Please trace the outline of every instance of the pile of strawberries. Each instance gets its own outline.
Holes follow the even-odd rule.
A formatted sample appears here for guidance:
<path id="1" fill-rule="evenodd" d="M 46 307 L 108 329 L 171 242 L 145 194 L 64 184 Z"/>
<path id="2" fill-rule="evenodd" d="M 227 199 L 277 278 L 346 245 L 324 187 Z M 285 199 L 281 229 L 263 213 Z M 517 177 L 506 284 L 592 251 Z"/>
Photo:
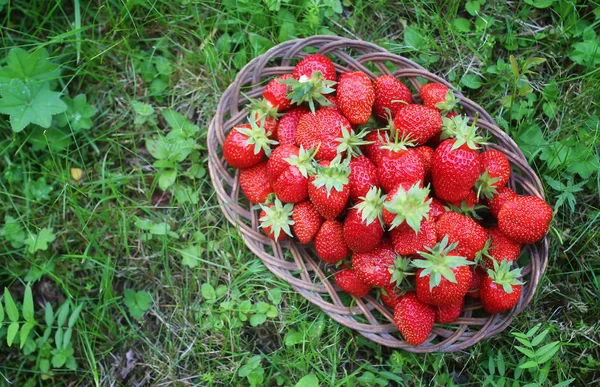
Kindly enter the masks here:
<path id="1" fill-rule="evenodd" d="M 382 302 L 394 309 L 394 319 L 407 343 L 418 346 L 427 339 L 435 323 L 450 323 L 460 316 L 466 297 L 479 298 L 484 309 L 490 313 L 499 313 L 514 307 L 522 292 L 521 270 L 515 267 L 523 245 L 539 241 L 547 232 L 552 216 L 552 208 L 539 197 L 519 195 L 506 186 L 512 171 L 507 157 L 498 150 L 481 151 L 484 141 L 474 119 L 459 115 L 455 109 L 455 96 L 445 85 L 433 83 L 424 84 L 418 92 L 422 103 L 417 103 L 408 87 L 392 76 L 382 75 L 373 80 L 361 72 L 346 72 L 338 76 L 331 59 L 315 53 L 302 59 L 291 74 L 282 75 L 266 84 L 261 100 L 251 100 L 249 122 L 232 128 L 225 140 L 222 153 L 228 164 L 239 169 L 241 189 L 250 202 L 261 205 L 260 226 L 265 234 L 276 241 L 293 238 L 304 244 L 312 242 L 319 258 L 339 268 L 334 277 L 339 288 L 356 297 L 364 297 L 375 288 Z"/>

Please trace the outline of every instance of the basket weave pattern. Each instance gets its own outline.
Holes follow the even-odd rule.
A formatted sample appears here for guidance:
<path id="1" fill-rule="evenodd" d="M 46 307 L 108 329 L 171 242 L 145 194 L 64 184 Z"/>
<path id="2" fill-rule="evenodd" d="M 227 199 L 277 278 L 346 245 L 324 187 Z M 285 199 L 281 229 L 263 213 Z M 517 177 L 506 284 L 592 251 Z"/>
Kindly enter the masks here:
<path id="1" fill-rule="evenodd" d="M 411 347 L 402 340 L 393 321 L 393 311 L 371 296 L 349 302 L 349 298 L 336 286 L 332 275 L 334 271 L 317 257 L 312 247 L 291 241 L 276 244 L 258 230 L 258 211 L 253 211 L 241 192 L 238 172 L 226 164 L 222 156 L 222 147 L 226 135 L 233 126 L 244 122 L 248 113 L 244 108 L 248 102 L 245 96 L 253 98 L 260 97 L 266 82 L 273 77 L 292 72 L 295 64 L 306 55 L 306 48 L 315 49 L 333 59 L 339 74 L 345 71 L 362 71 L 373 79 L 380 74 L 391 74 L 418 92 L 421 85 L 417 77 L 444 84 L 454 90 L 461 113 L 473 118 L 477 115 L 477 126 L 486 131 L 494 143 L 487 146 L 488 149 L 498 149 L 504 152 L 512 164 L 512 173 L 508 186 L 519 193 L 545 198 L 541 182 L 514 141 L 498 127 L 490 115 L 478 105 L 465 97 L 446 81 L 404 57 L 392 54 L 377 45 L 362 41 L 330 36 L 314 36 L 309 38 L 289 41 L 279 44 L 246 65 L 223 94 L 208 132 L 209 172 L 223 213 L 230 222 L 238 227 L 247 246 L 274 274 L 288 282 L 291 287 L 342 325 L 352 328 L 369 339 L 382 345 L 417 352 L 451 352 L 463 349 L 504 330 L 510 323 L 515 315 L 522 311 L 530 301 L 545 270 L 548 256 L 548 236 L 535 245 L 526 245 L 531 260 L 523 269 L 525 285 L 519 303 L 510 311 L 496 315 L 489 315 L 482 311 L 480 302 L 466 303 L 464 312 L 454 323 L 435 326 L 432 333 L 425 343 L 417 347 Z"/>

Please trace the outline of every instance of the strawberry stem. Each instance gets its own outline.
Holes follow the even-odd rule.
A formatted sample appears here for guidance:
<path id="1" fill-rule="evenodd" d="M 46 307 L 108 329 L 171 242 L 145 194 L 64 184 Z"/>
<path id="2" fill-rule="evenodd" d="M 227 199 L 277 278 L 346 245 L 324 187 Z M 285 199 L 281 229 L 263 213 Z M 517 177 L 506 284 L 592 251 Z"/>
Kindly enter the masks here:
<path id="1" fill-rule="evenodd" d="M 430 191 L 428 187 L 421 188 L 417 182 L 406 191 L 401 187 L 390 200 L 384 203 L 384 208 L 391 213 L 396 215 L 393 220 L 390 229 L 400 226 L 405 221 L 415 232 L 419 232 L 423 218 L 428 219 L 428 214 L 432 200 L 431 198 L 428 198 Z"/>
<path id="2" fill-rule="evenodd" d="M 280 200 L 276 198 L 272 206 L 261 205 L 262 210 L 265 212 L 265 215 L 259 219 L 261 228 L 265 228 L 270 227 L 272 233 L 274 234 L 275 239 L 277 241 L 282 230 L 289 236 L 293 236 L 290 227 L 294 222 L 292 219 L 293 204 L 289 203 L 284 205 Z"/>
<path id="3" fill-rule="evenodd" d="M 310 78 L 302 76 L 299 80 L 292 78 L 284 80 L 279 80 L 279 82 L 290 87 L 292 90 L 287 97 L 293 104 L 300 105 L 305 102 L 307 102 L 312 112 L 315 113 L 315 102 L 322 106 L 331 106 L 331 104 L 324 95 L 332 93 L 336 90 L 332 87 L 337 83 L 334 81 L 326 80 L 321 72 L 315 70 Z"/>
<path id="4" fill-rule="evenodd" d="M 494 269 L 488 269 L 487 272 L 490 278 L 495 283 L 502 286 L 504 290 L 507 294 L 511 294 L 513 291 L 513 285 L 521 285 L 524 283 L 519 279 L 522 275 L 522 268 L 517 268 L 511 271 L 511 263 L 507 261 L 500 262 L 493 260 Z"/>
<path id="5" fill-rule="evenodd" d="M 265 130 L 262 125 L 258 126 L 253 119 L 250 119 L 249 123 L 251 127 L 250 129 L 246 128 L 242 128 L 236 127 L 235 129 L 239 132 L 247 136 L 246 145 L 250 145 L 254 144 L 254 153 L 258 154 L 262 148 L 265 153 L 268 157 L 271 152 L 271 145 L 276 145 L 279 143 L 277 141 L 269 139 Z"/>
<path id="6" fill-rule="evenodd" d="M 387 196 L 381 194 L 381 190 L 373 185 L 364 197 L 360 197 L 361 201 L 353 207 L 358 210 L 358 212 L 361 216 L 362 221 L 367 225 L 369 225 L 378 218 L 380 222 L 383 226 L 383 220 L 382 216 L 383 204 Z"/>
<path id="7" fill-rule="evenodd" d="M 343 191 L 344 187 L 348 184 L 350 171 L 349 164 L 349 159 L 345 159 L 342 163 L 340 154 L 335 159 L 330 162 L 328 166 L 323 166 L 315 162 L 314 165 L 316 174 L 313 183 L 317 188 L 326 187 L 327 193 L 328 197 L 333 189 L 339 192 Z"/>

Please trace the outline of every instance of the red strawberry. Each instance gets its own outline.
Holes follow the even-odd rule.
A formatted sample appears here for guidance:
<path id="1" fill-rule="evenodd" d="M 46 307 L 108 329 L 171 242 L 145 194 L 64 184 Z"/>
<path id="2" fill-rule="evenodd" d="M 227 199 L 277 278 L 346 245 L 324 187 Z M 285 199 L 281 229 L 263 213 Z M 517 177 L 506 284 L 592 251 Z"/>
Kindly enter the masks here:
<path id="1" fill-rule="evenodd" d="M 252 167 L 240 170 L 240 184 L 243 194 L 253 203 L 263 203 L 267 198 L 269 194 L 273 191 L 268 178 L 267 171 L 267 162 L 262 162 Z"/>
<path id="2" fill-rule="evenodd" d="M 435 316 L 434 308 L 429 305 L 422 303 L 414 292 L 410 292 L 403 296 L 394 309 L 394 321 L 407 343 L 412 346 L 418 346 L 425 342 L 433 327 Z"/>
<path id="3" fill-rule="evenodd" d="M 308 174 L 312 169 L 312 153 L 304 150 L 293 145 L 283 145 L 276 148 L 267 162 L 267 173 L 273 189 L 278 198 L 284 202 L 297 203 L 305 200 L 308 196 Z"/>
<path id="4" fill-rule="evenodd" d="M 431 166 L 433 158 L 434 152 L 433 148 L 424 145 L 413 148 L 419 155 L 423 164 L 425 172 L 425 179 L 427 180 L 431 173 Z"/>
<path id="5" fill-rule="evenodd" d="M 419 252 L 424 259 L 416 259 L 412 261 L 413 266 L 417 267 L 416 285 L 417 295 L 420 301 L 429 304 L 439 306 L 457 302 L 464 297 L 470 286 L 472 277 L 472 273 L 468 265 L 472 263 L 459 256 L 453 251 L 457 244 L 455 243 L 449 245 L 447 236 L 442 241 L 426 252 Z"/>
<path id="6" fill-rule="evenodd" d="M 457 302 L 453 303 L 435 307 L 435 323 L 450 323 L 454 321 L 459 317 L 463 310 L 464 306 L 464 298 L 462 298 Z"/>
<path id="7" fill-rule="evenodd" d="M 432 180 L 436 196 L 443 200 L 451 202 L 461 201 L 468 196 L 469 192 L 480 175 L 481 165 L 477 148 L 482 139 L 476 135 L 476 129 L 475 125 L 468 126 L 468 119 L 458 116 L 449 120 L 445 119 L 445 127 L 444 136 L 449 135 L 456 136 L 456 138 L 442 141 L 435 151 L 432 163 Z"/>
<path id="8" fill-rule="evenodd" d="M 443 204 L 436 198 L 432 198 L 432 202 L 430 203 L 429 218 L 431 220 L 436 221 L 446 210 Z"/>
<path id="9" fill-rule="evenodd" d="M 436 226 L 437 240 L 440 241 L 447 237 L 450 243 L 457 243 L 458 245 L 452 253 L 463 257 L 470 261 L 474 260 L 477 253 L 483 249 L 488 239 L 488 235 L 485 229 L 470 218 L 462 214 L 455 212 L 446 212 L 437 219 Z"/>
<path id="10" fill-rule="evenodd" d="M 411 104 L 399 108 L 396 113 L 393 123 L 395 130 L 402 136 L 410 136 L 409 139 L 420 145 L 425 143 L 434 136 L 439 133 L 442 127 L 442 117 L 439 112 L 435 109 L 416 104 Z"/>
<path id="11" fill-rule="evenodd" d="M 370 118 L 375 97 L 375 94 L 372 82 L 367 75 L 361 72 L 346 72 L 341 75 L 337 87 L 337 104 L 342 112 L 352 124 L 365 124 Z"/>
<path id="12" fill-rule="evenodd" d="M 517 196 L 505 202 L 498 215 L 498 227 L 503 234 L 515 242 L 525 244 L 538 242 L 547 233 L 553 214 L 552 208 L 541 198 L 534 196 Z"/>
<path id="13" fill-rule="evenodd" d="M 349 184 L 350 192 L 350 198 L 355 202 L 359 201 L 361 197 L 365 197 L 371 188 L 372 187 L 379 187 L 379 184 L 377 176 L 377 171 L 375 165 L 366 157 L 361 155 L 351 159 L 350 164 Z"/>
<path id="14" fill-rule="evenodd" d="M 390 142 L 389 133 L 386 129 L 378 129 L 367 134 L 364 140 L 370 143 L 362 147 L 364 153 L 376 166 L 380 164 L 381 156 L 383 152 L 382 147 L 386 145 Z"/>
<path id="15" fill-rule="evenodd" d="M 479 300 L 480 296 L 480 287 L 482 280 L 485 275 L 485 271 L 480 267 L 472 267 L 472 278 L 470 286 L 466 295 Z"/>
<path id="16" fill-rule="evenodd" d="M 271 80 L 266 86 L 262 94 L 263 98 L 267 101 L 271 108 L 273 107 L 277 108 L 277 111 L 281 112 L 288 109 L 291 105 L 291 100 L 287 98 L 290 89 L 279 81 L 288 79 L 293 78 L 293 74 L 285 74 Z"/>
<path id="17" fill-rule="evenodd" d="M 371 289 L 371 285 L 365 283 L 358 277 L 353 269 L 345 269 L 335 273 L 334 278 L 337 285 L 344 291 L 350 294 L 355 297 L 364 297 L 368 294 Z"/>
<path id="18" fill-rule="evenodd" d="M 302 146 L 306 149 L 319 149 L 314 157 L 318 160 L 333 160 L 337 154 L 338 146 L 341 144 L 341 140 L 344 136 L 343 128 L 350 130 L 350 122 L 341 114 L 334 110 L 328 109 L 318 111 L 314 114 L 304 114 L 300 119 L 296 130 L 295 139 L 297 144 Z"/>
<path id="19" fill-rule="evenodd" d="M 412 104 L 412 95 L 408 87 L 391 75 L 383 75 L 378 77 L 373 81 L 373 85 L 375 93 L 375 98 L 373 107 L 373 111 L 377 118 L 383 121 L 387 121 L 394 117 L 399 107 L 404 105 L 403 101 L 407 104 Z"/>
<path id="20" fill-rule="evenodd" d="M 404 294 L 394 285 L 387 285 L 382 288 L 380 293 L 381 299 L 385 305 L 393 309 L 399 303 L 402 298 Z"/>
<path id="21" fill-rule="evenodd" d="M 509 262 L 505 261 L 499 264 L 496 262 L 493 269 L 488 269 L 487 274 L 483 278 L 480 289 L 480 297 L 483 308 L 488 312 L 493 314 L 503 312 L 515 306 L 520 298 L 522 290 L 522 283 L 519 279 L 521 276 L 521 268 L 517 269 L 511 270 Z"/>
<path id="22" fill-rule="evenodd" d="M 308 243 L 313 240 L 313 239 L 321 227 L 324 220 L 313 206 L 311 202 L 307 200 L 295 205 L 292 214 L 292 219 L 294 223 L 292 227 L 293 232 L 301 243 Z"/>
<path id="23" fill-rule="evenodd" d="M 403 145 L 397 146 L 397 144 L 390 143 L 381 150 L 380 161 L 377 168 L 377 175 L 381 186 L 385 192 L 389 192 L 400 184 L 407 184 L 412 185 L 419 182 L 423 183 L 425 175 L 424 166 L 418 153 L 413 149 L 402 149 Z"/>
<path id="24" fill-rule="evenodd" d="M 450 204 L 460 209 L 469 209 L 474 210 L 479 201 L 477 194 L 472 188 L 467 195 L 463 200 L 459 201 L 451 202 Z"/>
<path id="25" fill-rule="evenodd" d="M 372 250 L 381 242 L 384 231 L 382 225 L 381 213 L 384 199 L 381 195 L 380 189 L 372 187 L 362 201 L 356 204 L 348 213 L 344 222 L 344 238 L 349 248 L 355 252 L 367 252 Z"/>
<path id="26" fill-rule="evenodd" d="M 406 224 L 415 231 L 419 231 L 422 220 L 427 218 L 430 210 L 430 204 L 432 200 L 429 196 L 429 190 L 427 187 L 423 188 L 420 182 L 413 184 L 403 183 L 399 184 L 393 189 L 387 195 L 383 205 L 383 219 L 385 224 L 393 228 Z"/>
<path id="27" fill-rule="evenodd" d="M 509 180 L 511 171 L 509 162 L 504 153 L 496 150 L 483 151 L 479 156 L 481 167 L 481 175 L 475 184 L 478 196 L 485 196 L 486 198 L 490 198 L 497 193 L 497 189 L 505 186 Z"/>
<path id="28" fill-rule="evenodd" d="M 223 146 L 223 155 L 227 163 L 231 166 L 238 168 L 248 168 L 257 164 L 263 160 L 264 156 L 270 154 L 270 145 L 275 143 L 267 138 L 264 128 L 258 126 L 254 123 L 250 123 L 236 126 L 230 131 L 225 139 Z"/>
<path id="29" fill-rule="evenodd" d="M 512 262 L 517 260 L 521 252 L 521 244 L 514 242 L 505 236 L 496 226 L 487 230 L 490 238 L 489 245 L 485 260 L 485 267 L 489 269 L 493 267 L 493 261 L 495 260 L 499 262 L 503 261 Z"/>
<path id="30" fill-rule="evenodd" d="M 277 199 L 273 204 L 265 205 L 260 204 L 262 210 L 259 216 L 260 226 L 268 237 L 276 241 L 281 241 L 292 235 L 290 227 L 293 223 L 291 217 L 293 209 L 293 204 L 287 204 L 283 205 L 283 203 Z"/>
<path id="31" fill-rule="evenodd" d="M 277 139 L 280 145 L 295 145 L 295 135 L 298 124 L 301 116 L 311 111 L 307 107 L 299 106 L 291 109 L 283 116 L 279 119 L 276 132 L 277 134 Z"/>
<path id="32" fill-rule="evenodd" d="M 349 198 L 350 191 L 348 183 L 349 168 L 348 161 L 341 163 L 337 159 L 333 161 L 322 161 L 317 167 L 316 174 L 309 178 L 308 191 L 309 198 L 321 215 L 326 219 L 331 220 L 336 218 L 345 208 Z"/>
<path id="33" fill-rule="evenodd" d="M 486 199 L 486 204 L 490 210 L 493 216 L 497 218 L 500 211 L 505 202 L 517 196 L 517 194 L 511 189 L 507 187 L 502 187 L 497 190 L 498 192 L 490 199 Z"/>
<path id="34" fill-rule="evenodd" d="M 374 286 L 383 287 L 388 285 L 393 282 L 401 282 L 408 274 L 410 260 L 398 256 L 394 250 L 381 245 L 370 251 L 362 253 L 354 252 L 352 255 L 352 266 L 361 280 Z M 396 277 L 392 277 L 395 271 L 397 271 Z"/>
<path id="35" fill-rule="evenodd" d="M 315 237 L 315 243 L 314 243 L 318 256 L 326 262 L 331 263 L 337 263 L 346 257 L 349 253 L 349 249 L 345 242 L 343 235 L 343 227 L 341 223 L 335 220 L 326 220 L 321 226 Z"/>
<path id="36" fill-rule="evenodd" d="M 416 255 L 420 251 L 424 251 L 428 248 L 434 247 L 437 241 L 436 236 L 436 231 L 435 222 L 432 220 L 423 220 L 417 233 L 406 222 L 390 231 L 390 235 L 394 248 L 398 254 L 405 255 Z"/>
<path id="37" fill-rule="evenodd" d="M 341 114 L 342 113 L 338 106 L 337 100 L 336 96 L 328 94 L 329 95 L 325 95 L 325 97 L 330 105 L 324 105 L 320 107 L 320 110 L 333 110 Z"/>
<path id="38" fill-rule="evenodd" d="M 274 116 L 269 115 L 269 113 L 265 114 L 259 110 L 252 110 L 250 114 L 254 121 L 257 126 L 262 126 L 266 132 L 267 136 L 270 140 L 277 140 L 278 115 Z"/>
<path id="39" fill-rule="evenodd" d="M 453 92 L 446 85 L 435 83 L 430 83 L 422 86 L 419 92 L 425 106 L 432 108 L 435 108 L 445 114 L 451 111 L 456 106 L 456 99 Z"/>
<path id="40" fill-rule="evenodd" d="M 293 72 L 293 78 L 280 81 L 285 85 L 291 87 L 292 91 L 287 97 L 291 99 L 291 103 L 299 105 L 305 102 L 309 104 L 311 111 L 316 112 L 315 103 L 326 106 L 331 105 L 324 96 L 335 91 L 333 87 L 336 82 L 336 71 L 332 61 L 328 58 L 319 54 L 314 54 L 307 56 L 298 63 Z"/>

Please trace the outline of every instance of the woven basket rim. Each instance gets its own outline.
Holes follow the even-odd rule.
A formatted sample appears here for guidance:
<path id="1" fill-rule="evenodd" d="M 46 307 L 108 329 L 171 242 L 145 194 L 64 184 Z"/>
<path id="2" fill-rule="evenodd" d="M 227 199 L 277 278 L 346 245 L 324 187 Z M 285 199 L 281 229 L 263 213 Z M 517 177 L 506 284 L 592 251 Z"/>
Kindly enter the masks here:
<path id="1" fill-rule="evenodd" d="M 505 313 L 480 317 L 475 315 L 480 308 L 478 304 L 468 304 L 462 316 L 454 323 L 435 326 L 433 332 L 424 344 L 416 347 L 409 346 L 397 333 L 397 328 L 392 324 L 393 312 L 370 296 L 364 299 L 354 299 L 352 307 L 344 302 L 332 280 L 330 269 L 317 259 L 311 248 L 292 241 L 277 244 L 258 231 L 258 214 L 244 203 L 239 184 L 239 173 L 226 165 L 221 150 L 226 134 L 233 126 L 242 122 L 248 113 L 243 109 L 247 97 L 260 97 L 267 78 L 291 72 L 294 64 L 306 54 L 306 49 L 310 48 L 333 59 L 339 72 L 350 69 L 364 72 L 371 78 L 383 74 L 393 75 L 418 91 L 421 85 L 419 78 L 444 84 L 454 90 L 458 104 L 471 119 L 477 115 L 477 126 L 489 133 L 498 142 L 485 147 L 489 149 L 501 149 L 507 156 L 513 168 L 508 186 L 514 190 L 544 199 L 544 191 L 540 180 L 517 145 L 495 122 L 488 112 L 466 97 L 447 81 L 406 58 L 392 53 L 372 43 L 337 36 L 317 35 L 311 37 L 283 42 L 273 47 L 265 53 L 253 59 L 240 71 L 221 97 L 207 135 L 209 155 L 209 172 L 223 214 L 231 224 L 238 228 L 246 245 L 275 275 L 289 283 L 292 288 L 339 323 L 355 330 L 370 340 L 385 346 L 404 349 L 413 352 L 453 352 L 467 348 L 504 330 L 511 322 L 531 301 L 547 265 L 549 241 L 548 234 L 539 243 L 524 246 L 529 255 L 529 263 L 523 266 L 523 276 L 526 280 L 520 300 L 514 308 Z M 392 72 L 388 66 L 396 68 Z"/>

